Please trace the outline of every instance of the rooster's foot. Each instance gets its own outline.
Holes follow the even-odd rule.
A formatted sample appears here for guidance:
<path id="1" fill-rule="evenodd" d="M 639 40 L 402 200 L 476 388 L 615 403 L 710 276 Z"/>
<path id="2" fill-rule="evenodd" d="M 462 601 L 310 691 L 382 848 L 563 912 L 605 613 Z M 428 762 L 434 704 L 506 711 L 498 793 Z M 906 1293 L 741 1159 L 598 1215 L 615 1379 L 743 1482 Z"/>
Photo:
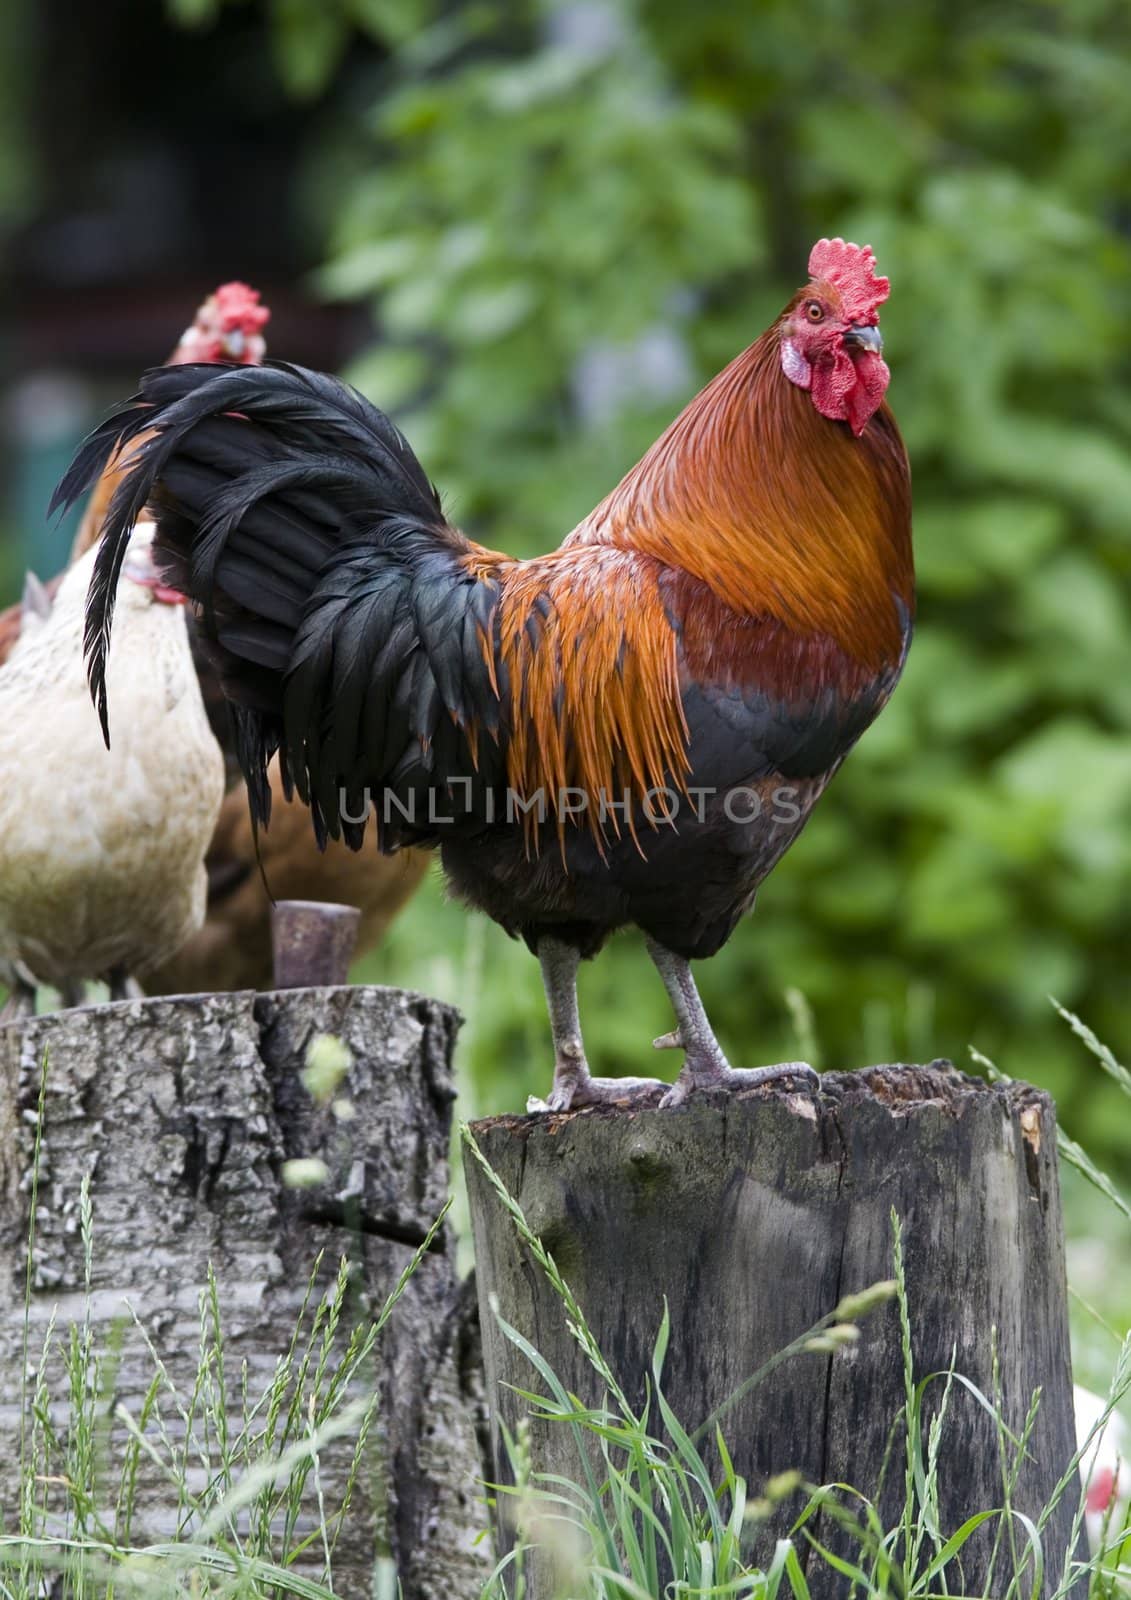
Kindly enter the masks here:
<path id="1" fill-rule="evenodd" d="M 657 1098 L 668 1086 L 658 1080 L 632 1077 L 600 1078 L 591 1076 L 586 1068 L 580 1071 L 572 1062 L 557 1064 L 552 1091 L 545 1101 L 531 1097 L 527 1107 L 528 1111 L 565 1111 L 589 1105 L 610 1104 L 628 1104 L 639 1100 L 654 1105 Z"/>
<path id="2" fill-rule="evenodd" d="M 531 1098 L 526 1109 L 532 1112 L 562 1112 L 588 1105 L 623 1104 L 638 1100 L 653 1104 L 667 1086 L 659 1081 L 626 1077 L 617 1079 L 595 1078 L 590 1075 L 582 1038 L 578 1011 L 576 982 L 580 953 L 577 947 L 546 934 L 538 942 L 538 953 L 547 999 L 554 1045 L 555 1064 L 552 1088 L 547 1100 Z"/>
<path id="3" fill-rule="evenodd" d="M 730 1066 L 712 1031 L 696 987 L 688 961 L 649 937 L 647 943 L 650 954 L 664 982 L 678 1020 L 676 1029 L 653 1041 L 657 1049 L 679 1049 L 685 1051 L 684 1065 L 675 1083 L 663 1097 L 661 1107 L 682 1105 L 693 1092 L 713 1089 L 733 1092 L 792 1077 L 808 1079 L 810 1088 L 820 1081 L 812 1067 L 804 1063 L 791 1062 L 755 1069 L 736 1070 Z"/>
<path id="4" fill-rule="evenodd" d="M 786 1062 L 755 1069 L 736 1069 L 731 1067 L 721 1051 L 692 1047 L 687 1049 L 684 1065 L 677 1079 L 660 1102 L 662 1109 L 684 1104 L 695 1091 L 720 1090 L 735 1092 L 791 1078 L 807 1079 L 807 1087 L 815 1087 L 819 1081 L 818 1075 L 809 1064 L 800 1062 Z M 678 1029 L 654 1041 L 658 1049 L 686 1048 Z"/>

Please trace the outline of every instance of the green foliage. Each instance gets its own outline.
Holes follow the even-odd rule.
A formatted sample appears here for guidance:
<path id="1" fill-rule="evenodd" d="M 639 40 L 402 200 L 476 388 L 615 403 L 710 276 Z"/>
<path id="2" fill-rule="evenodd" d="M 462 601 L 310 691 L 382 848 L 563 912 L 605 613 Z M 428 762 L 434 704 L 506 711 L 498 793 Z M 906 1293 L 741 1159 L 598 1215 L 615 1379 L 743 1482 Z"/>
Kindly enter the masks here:
<path id="1" fill-rule="evenodd" d="M 962 1057 L 971 1040 L 1058 1093 L 1067 1121 L 1098 1149 L 1128 1151 L 1111 1088 L 1070 1061 L 1046 1003 L 1052 991 L 1120 1038 L 1131 858 L 1131 616 L 1128 605 L 1131 409 L 1126 397 L 1131 258 L 1116 203 L 1131 124 L 1128 12 L 1118 4 L 950 6 L 945 33 L 894 0 L 830 0 L 808 7 L 666 0 L 601 7 L 603 38 L 570 43 L 569 6 L 482 4 L 432 8 L 433 21 L 393 55 L 366 122 L 323 284 L 328 293 L 372 297 L 382 334 L 351 375 L 404 424 L 455 515 L 479 539 L 522 554 L 552 546 L 611 486 L 695 386 L 759 332 L 801 277 L 811 240 L 837 231 L 871 241 L 894 286 L 884 317 L 895 409 L 907 436 L 915 477 L 920 620 L 904 683 L 727 949 L 701 972 L 705 998 L 737 1063 L 791 1053 L 787 988 L 807 996 L 827 1066 L 902 1055 Z M 463 1000 L 478 1013 L 470 1060 L 486 1104 L 512 1107 L 549 1074 L 533 962 L 514 959 L 494 930 L 470 934 L 427 897 L 409 912 L 380 967 L 390 977 L 437 947 L 480 949 L 490 977 Z M 641 1070 L 649 1036 L 669 1025 L 641 949 L 624 939 L 587 976 L 585 1013 L 593 1055 L 605 1068 Z M 595 407 L 577 390 L 593 347 L 620 352 L 628 374 L 619 405 Z M 660 326 L 676 332 L 689 366 L 660 392 L 650 388 L 636 342 Z"/>
<path id="2" fill-rule="evenodd" d="M 338 71 L 355 29 L 381 43 L 399 43 L 409 38 L 420 22 L 425 7 L 421 0 L 263 0 L 275 66 L 287 90 L 298 99 L 314 99 L 325 91 Z M 186 28 L 206 28 L 214 22 L 225 0 L 165 0 L 171 18 Z"/>

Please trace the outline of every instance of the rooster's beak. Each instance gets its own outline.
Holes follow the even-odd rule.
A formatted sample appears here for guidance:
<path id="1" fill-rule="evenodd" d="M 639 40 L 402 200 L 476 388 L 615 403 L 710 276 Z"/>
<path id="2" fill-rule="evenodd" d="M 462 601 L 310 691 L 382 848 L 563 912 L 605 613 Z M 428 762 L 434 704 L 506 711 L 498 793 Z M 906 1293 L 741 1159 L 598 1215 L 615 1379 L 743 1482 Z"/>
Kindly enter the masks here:
<path id="1" fill-rule="evenodd" d="M 882 354 L 883 346 L 882 336 L 878 327 L 862 323 L 853 325 L 846 330 L 843 336 L 845 342 L 856 344 L 865 350 L 878 356 Z"/>

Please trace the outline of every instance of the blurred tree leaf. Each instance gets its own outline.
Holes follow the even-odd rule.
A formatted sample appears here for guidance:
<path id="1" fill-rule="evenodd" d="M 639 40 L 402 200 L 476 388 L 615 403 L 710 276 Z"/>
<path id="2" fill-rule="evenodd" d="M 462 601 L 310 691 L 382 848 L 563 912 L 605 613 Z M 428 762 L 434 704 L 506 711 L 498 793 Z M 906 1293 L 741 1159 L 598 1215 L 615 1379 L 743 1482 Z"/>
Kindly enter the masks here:
<path id="1" fill-rule="evenodd" d="M 166 6 L 170 14 L 179 25 L 188 28 L 204 27 L 212 23 L 220 11 L 223 0 L 165 0 Z"/>
<path id="2" fill-rule="evenodd" d="M 420 0 L 346 0 L 346 10 L 359 27 L 380 41 L 396 44 L 407 42 L 420 26 L 430 8 Z"/>
<path id="3" fill-rule="evenodd" d="M 273 23 L 271 37 L 280 75 L 289 91 L 299 98 L 312 98 L 321 92 L 334 74 L 348 45 L 350 28 L 347 13 L 333 0 L 271 0 Z"/>

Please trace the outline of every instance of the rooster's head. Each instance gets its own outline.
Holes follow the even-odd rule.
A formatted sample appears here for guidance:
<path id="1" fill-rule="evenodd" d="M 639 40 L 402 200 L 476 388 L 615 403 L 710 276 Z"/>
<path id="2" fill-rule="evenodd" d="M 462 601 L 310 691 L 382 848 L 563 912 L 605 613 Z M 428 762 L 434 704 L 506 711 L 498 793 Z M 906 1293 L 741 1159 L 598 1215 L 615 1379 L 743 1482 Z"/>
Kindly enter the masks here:
<path id="1" fill-rule="evenodd" d="M 781 321 L 781 365 L 787 379 L 798 387 L 809 391 L 814 405 L 824 417 L 846 421 L 858 436 L 882 402 L 891 375 L 883 360 L 878 308 L 889 297 L 889 279 L 876 276 L 873 250 L 836 238 L 820 240 L 813 248 L 807 265 L 811 282 L 792 299 Z"/>
<path id="2" fill-rule="evenodd" d="M 223 285 L 205 300 L 198 310 L 193 322 L 182 336 L 171 364 L 195 362 L 231 362 L 256 366 L 263 361 L 266 346 L 261 331 L 271 315 L 267 307 L 261 306 L 259 292 L 240 282 L 234 281 Z"/>

